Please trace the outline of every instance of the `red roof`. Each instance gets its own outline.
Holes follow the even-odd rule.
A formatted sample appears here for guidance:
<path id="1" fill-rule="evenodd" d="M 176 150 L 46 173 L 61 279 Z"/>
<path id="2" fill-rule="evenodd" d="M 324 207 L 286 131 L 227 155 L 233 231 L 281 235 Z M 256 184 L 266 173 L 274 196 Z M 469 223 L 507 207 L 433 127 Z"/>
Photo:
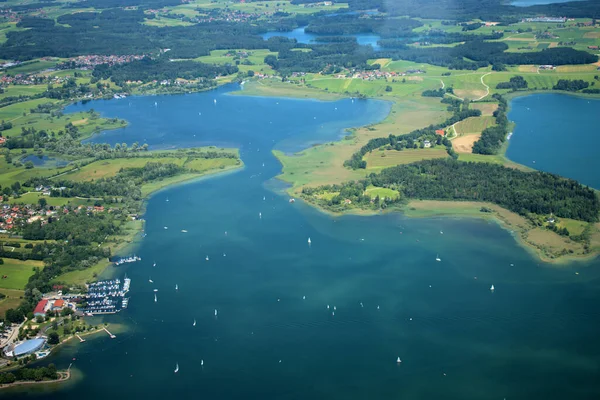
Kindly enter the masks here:
<path id="1" fill-rule="evenodd" d="M 443 130 L 436 130 L 435 133 L 439 135 L 443 136 L 445 135 L 445 131 Z"/>
<path id="2" fill-rule="evenodd" d="M 61 299 L 57 300 L 55 300 L 53 304 L 54 307 L 63 307 L 64 305 L 64 301 Z"/>
<path id="3" fill-rule="evenodd" d="M 48 300 L 41 300 L 37 305 L 34 310 L 34 316 L 36 313 L 40 313 L 45 314 L 45 312 L 44 310 L 48 302 Z"/>

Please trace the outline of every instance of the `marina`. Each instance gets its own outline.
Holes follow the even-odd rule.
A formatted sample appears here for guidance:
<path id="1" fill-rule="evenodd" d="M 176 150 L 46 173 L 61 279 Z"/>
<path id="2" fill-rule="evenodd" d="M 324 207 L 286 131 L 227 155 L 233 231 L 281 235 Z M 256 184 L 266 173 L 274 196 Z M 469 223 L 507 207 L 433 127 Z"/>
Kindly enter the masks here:
<path id="1" fill-rule="evenodd" d="M 131 263 L 139 261 L 141 261 L 141 257 L 134 255 L 129 257 L 118 259 L 120 260 L 115 261 L 115 266 L 119 266 L 122 265 L 126 263 Z"/>
<path id="2" fill-rule="evenodd" d="M 88 284 L 88 293 L 82 297 L 84 306 L 79 309 L 86 315 L 111 314 L 116 313 L 128 307 L 129 298 L 124 297 L 129 291 L 131 282 L 130 278 L 125 277 L 122 281 L 118 279 L 100 281 Z"/>

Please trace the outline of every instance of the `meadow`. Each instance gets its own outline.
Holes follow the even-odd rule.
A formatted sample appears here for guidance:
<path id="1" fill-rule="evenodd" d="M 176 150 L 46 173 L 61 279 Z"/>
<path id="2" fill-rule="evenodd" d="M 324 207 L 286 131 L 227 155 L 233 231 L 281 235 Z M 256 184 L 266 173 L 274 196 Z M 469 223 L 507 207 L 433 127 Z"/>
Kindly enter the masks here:
<path id="1" fill-rule="evenodd" d="M 446 150 L 442 145 L 435 148 L 421 149 L 414 149 L 398 151 L 394 150 L 378 150 L 368 153 L 364 158 L 367 162 L 367 169 L 370 172 L 376 172 L 379 170 L 392 166 L 406 164 L 429 159 L 449 157 Z"/>
<path id="2" fill-rule="evenodd" d="M 30 260 L 26 261 L 15 260 L 15 259 L 4 258 L 4 264 L 0 264 L 0 289 L 6 289 L 23 290 L 30 277 L 34 273 L 33 268 L 43 268 L 43 262 Z"/>

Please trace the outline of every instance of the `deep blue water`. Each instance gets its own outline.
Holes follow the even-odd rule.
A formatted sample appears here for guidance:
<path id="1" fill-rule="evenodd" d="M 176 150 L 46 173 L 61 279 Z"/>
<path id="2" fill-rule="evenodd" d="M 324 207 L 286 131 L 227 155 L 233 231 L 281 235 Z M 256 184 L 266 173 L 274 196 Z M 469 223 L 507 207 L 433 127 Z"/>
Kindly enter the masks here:
<path id="1" fill-rule="evenodd" d="M 340 36 L 355 37 L 359 45 L 371 45 L 375 51 L 380 49 L 377 43 L 380 39 L 380 35 L 363 33 L 364 34 L 335 35 L 321 35 L 305 32 L 305 27 L 300 27 L 288 32 L 269 32 L 262 35 L 265 40 L 269 39 L 270 37 L 279 36 L 285 37 L 291 39 L 296 39 L 300 43 L 308 44 L 309 43 L 316 43 L 315 39 L 320 36 Z"/>
<path id="2" fill-rule="evenodd" d="M 600 100 L 573 96 L 565 94 L 548 93 L 517 97 L 511 101 L 508 118 L 516 123 L 506 154 L 512 160 L 530 167 L 575 179 L 587 185 L 600 189 L 600 157 L 598 157 L 597 136 L 597 117 L 600 113 Z"/>
<path id="3" fill-rule="evenodd" d="M 333 218 L 298 201 L 290 204 L 274 177 L 282 167 L 269 151 L 275 147 L 291 150 L 338 136 L 340 128 L 382 119 L 390 106 L 380 102 L 325 102 L 228 96 L 222 90 L 184 96 L 133 97 L 125 100 L 96 101 L 71 107 L 68 111 L 98 110 L 102 115 L 130 120 L 129 128 L 109 132 L 94 139 L 128 143 L 145 138 L 152 146 L 170 147 L 209 144 L 239 144 L 245 168 L 234 173 L 173 187 L 155 194 L 147 203 L 146 234 L 137 252 L 144 260 L 116 270 L 133 278 L 129 309 L 105 320 L 127 324 L 131 329 L 112 340 L 103 334 L 82 343 L 73 341 L 48 360 L 65 369 L 72 361 L 78 378 L 56 393 L 42 387 L 28 388 L 29 394 L 64 399 L 148 398 L 259 399 L 599 399 L 600 345 L 600 262 L 554 268 L 540 263 L 517 244 L 510 233 L 487 221 L 448 218 L 408 219 L 397 213 L 370 217 L 349 216 Z"/>

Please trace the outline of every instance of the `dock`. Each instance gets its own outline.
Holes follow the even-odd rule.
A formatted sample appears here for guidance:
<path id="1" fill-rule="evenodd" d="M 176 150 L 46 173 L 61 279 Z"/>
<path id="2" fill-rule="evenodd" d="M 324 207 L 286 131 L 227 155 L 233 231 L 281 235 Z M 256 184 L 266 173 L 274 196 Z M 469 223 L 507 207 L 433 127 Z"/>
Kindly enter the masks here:
<path id="1" fill-rule="evenodd" d="M 116 336 L 110 332 L 108 330 L 105 326 L 103 329 L 108 333 L 111 339 L 117 338 L 116 337 Z"/>
<path id="2" fill-rule="evenodd" d="M 81 338 L 78 334 L 75 334 L 75 336 L 79 339 L 81 343 L 85 342 L 85 340 Z"/>

